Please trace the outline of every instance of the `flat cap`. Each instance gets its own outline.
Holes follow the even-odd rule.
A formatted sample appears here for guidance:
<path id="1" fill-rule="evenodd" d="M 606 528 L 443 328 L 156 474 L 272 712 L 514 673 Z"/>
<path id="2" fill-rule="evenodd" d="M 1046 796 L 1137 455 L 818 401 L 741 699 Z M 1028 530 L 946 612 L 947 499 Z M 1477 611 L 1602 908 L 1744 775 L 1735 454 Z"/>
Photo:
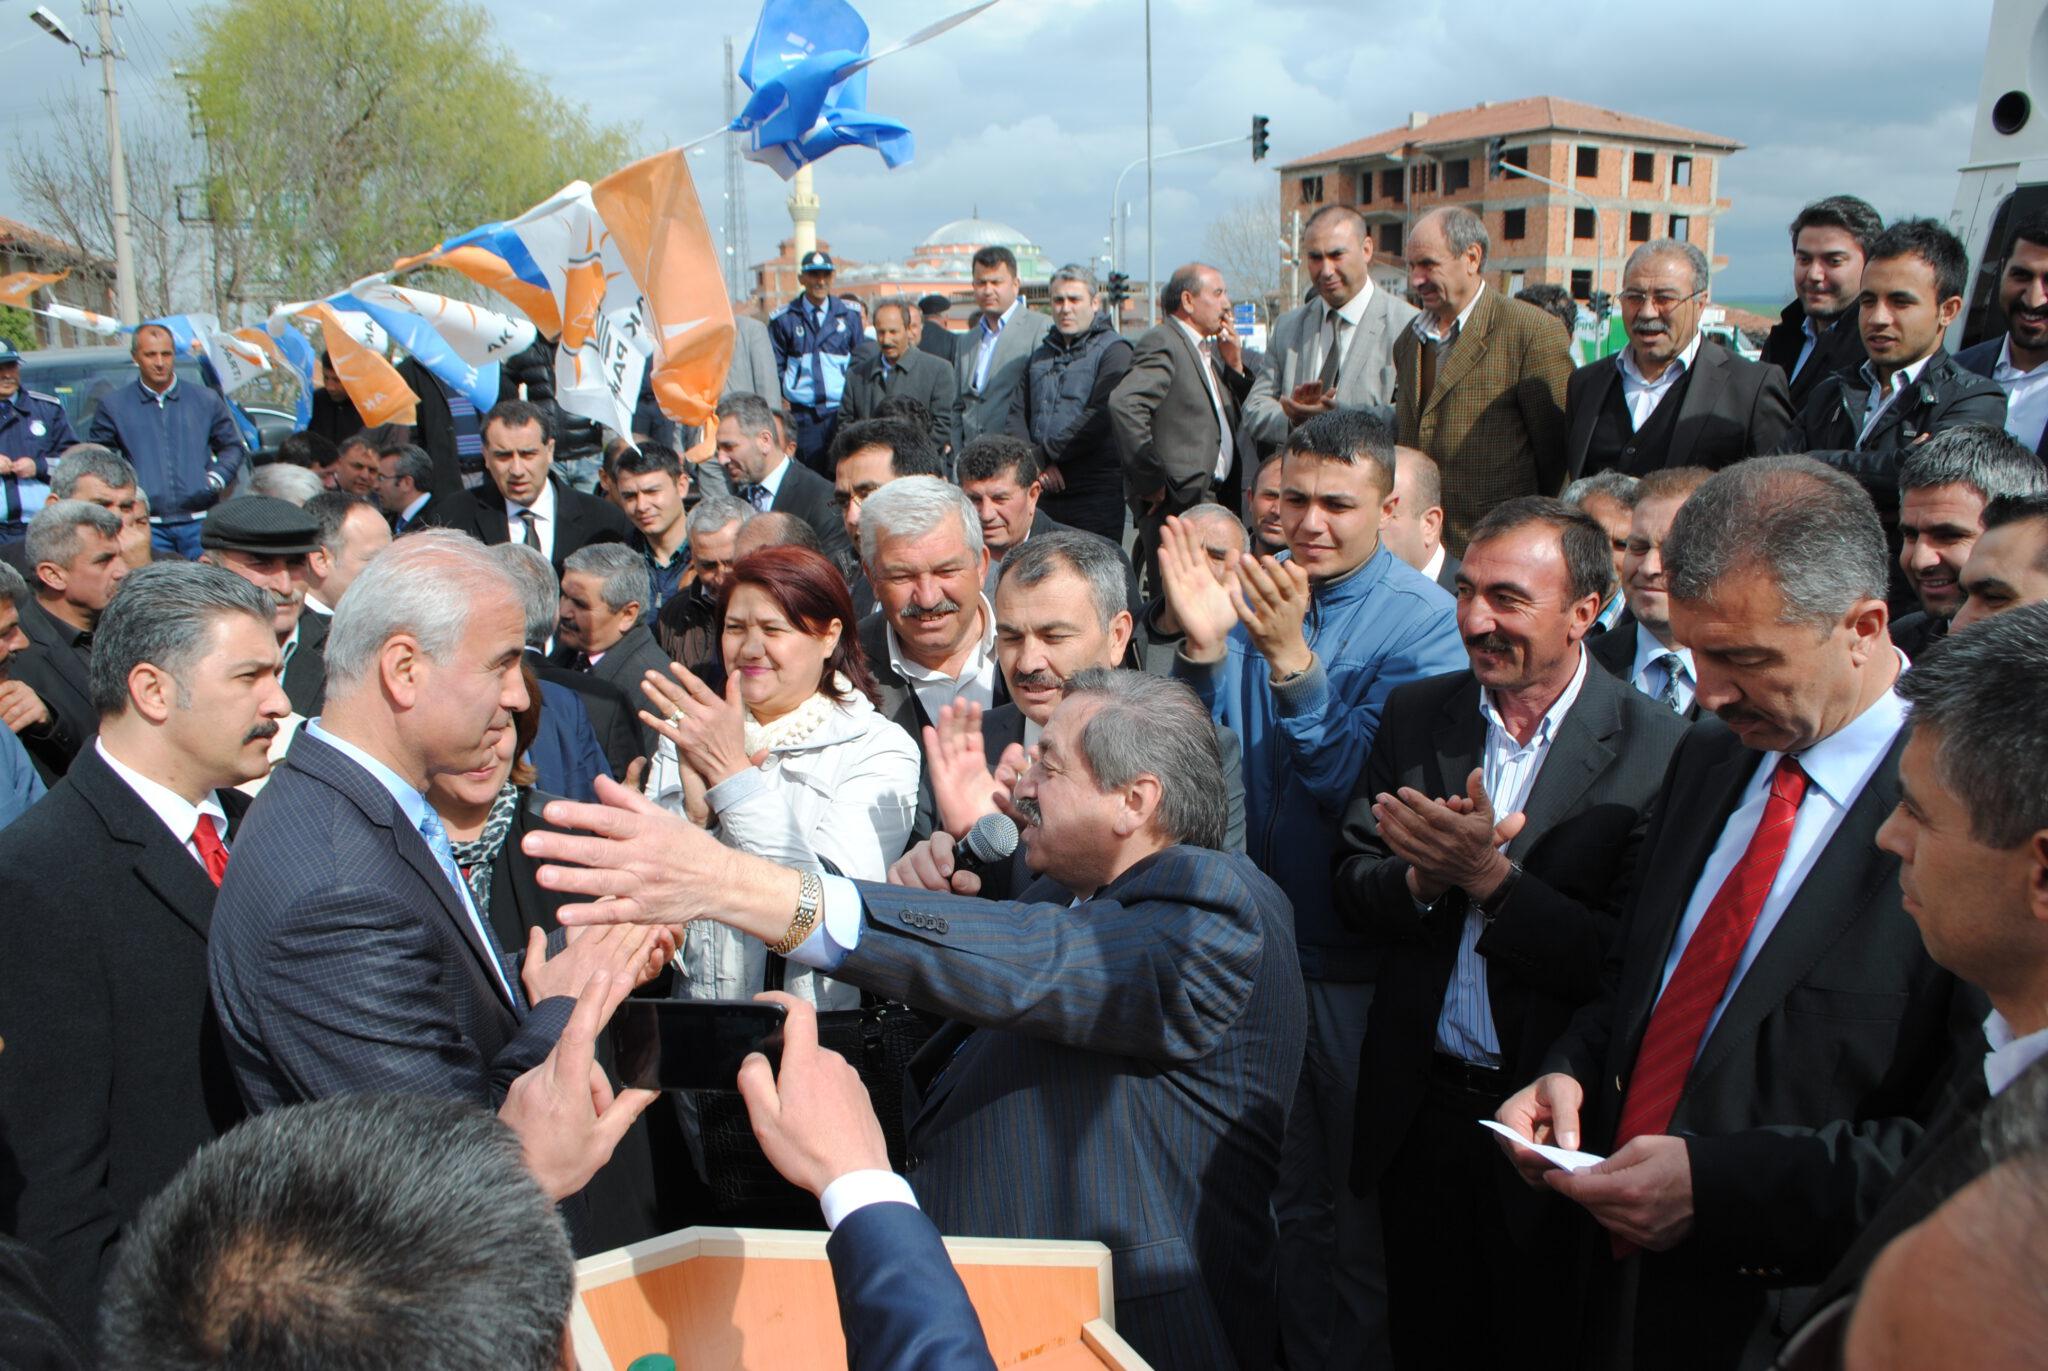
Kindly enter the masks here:
<path id="1" fill-rule="evenodd" d="M 200 542 L 203 548 L 241 551 L 261 555 L 292 555 L 309 553 L 320 546 L 320 525 L 318 519 L 286 500 L 253 494 L 234 497 L 213 508 L 202 523 Z"/>

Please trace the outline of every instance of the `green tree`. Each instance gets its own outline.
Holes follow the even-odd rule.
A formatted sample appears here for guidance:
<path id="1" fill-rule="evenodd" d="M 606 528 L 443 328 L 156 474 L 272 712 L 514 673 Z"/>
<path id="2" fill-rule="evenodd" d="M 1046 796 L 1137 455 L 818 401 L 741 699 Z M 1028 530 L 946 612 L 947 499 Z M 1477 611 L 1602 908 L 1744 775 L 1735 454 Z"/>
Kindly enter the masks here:
<path id="1" fill-rule="evenodd" d="M 597 179 L 630 160 L 630 132 L 594 121 L 585 108 L 554 95 L 496 39 L 483 9 L 451 0 L 229 0 L 196 16 L 195 50 L 189 54 L 200 114 L 209 141 L 212 212 L 239 240 L 230 298 L 306 297 L 333 290 L 477 223 L 513 216 L 573 179 Z"/>
<path id="2" fill-rule="evenodd" d="M 0 337 L 13 344 L 17 350 L 25 352 L 34 350 L 38 345 L 32 316 L 28 311 L 10 306 L 0 306 Z"/>

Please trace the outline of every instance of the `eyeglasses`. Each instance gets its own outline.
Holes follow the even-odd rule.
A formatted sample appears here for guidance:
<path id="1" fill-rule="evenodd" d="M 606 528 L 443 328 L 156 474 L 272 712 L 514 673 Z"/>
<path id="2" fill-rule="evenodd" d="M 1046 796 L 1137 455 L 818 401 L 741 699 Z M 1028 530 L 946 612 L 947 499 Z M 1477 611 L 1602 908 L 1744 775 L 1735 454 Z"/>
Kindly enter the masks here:
<path id="1" fill-rule="evenodd" d="M 1616 297 L 1622 306 L 1632 309 L 1641 309 L 1645 303 L 1654 302 L 1661 311 L 1668 311 L 1696 298 L 1705 292 L 1700 290 L 1682 294 L 1674 291 L 1661 291 L 1649 292 L 1634 288 L 1621 290 Z"/>

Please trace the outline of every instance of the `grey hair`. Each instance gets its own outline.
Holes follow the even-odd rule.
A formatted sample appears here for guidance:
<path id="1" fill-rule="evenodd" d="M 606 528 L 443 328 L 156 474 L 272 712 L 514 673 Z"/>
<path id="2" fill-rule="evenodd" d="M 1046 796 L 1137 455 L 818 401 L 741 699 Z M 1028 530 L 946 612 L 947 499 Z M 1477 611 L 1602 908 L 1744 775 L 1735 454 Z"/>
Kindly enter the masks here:
<path id="1" fill-rule="evenodd" d="M 1097 278 L 1093 271 L 1085 264 L 1071 263 L 1058 268 L 1051 276 L 1048 285 L 1048 290 L 1065 282 L 1075 282 L 1083 285 L 1090 297 L 1098 296 L 1099 286 Z"/>
<path id="2" fill-rule="evenodd" d="M 430 492 L 434 477 L 433 459 L 425 449 L 415 444 L 407 444 L 389 450 L 395 457 L 394 477 L 402 477 L 411 479 L 416 489 L 423 493 Z"/>
<path id="3" fill-rule="evenodd" d="M 459 1100 L 357 1094 L 297 1105 L 249 1119 L 198 1153 L 129 1225 L 108 1288 L 101 1329 L 108 1365 L 215 1371 L 226 1364 L 334 1368 L 436 1367 L 444 1371 L 554 1371 L 560 1364 L 575 1288 L 574 1262 L 563 1221 L 522 1162 L 518 1137 L 491 1113 Z"/>
<path id="4" fill-rule="evenodd" d="M 1886 539 L 1872 500 L 1855 479 L 1805 455 L 1758 457 L 1726 468 L 1701 485 L 1679 508 L 1661 549 L 1669 596 L 1691 602 L 1710 600 L 1724 577 L 1757 567 L 1769 574 L 1784 600 L 1784 621 L 1825 627 L 1836 622 L 1859 600 L 1885 599 L 1890 579 Z"/>
<path id="5" fill-rule="evenodd" d="M 1588 496 L 1604 496 L 1617 502 L 1625 509 L 1633 509 L 1638 499 L 1639 478 L 1618 470 L 1606 470 L 1574 480 L 1566 486 L 1559 497 L 1563 503 L 1582 510 Z"/>
<path id="6" fill-rule="evenodd" d="M 1491 243 L 1489 234 L 1481 217 L 1470 210 L 1456 206 L 1444 206 L 1427 211 L 1415 224 L 1416 230 L 1433 218 L 1439 223 L 1449 252 L 1453 257 L 1461 257 L 1476 245 L 1480 250 L 1482 268 L 1490 255 Z"/>
<path id="7" fill-rule="evenodd" d="M 1079 747 L 1101 793 L 1124 786 L 1143 774 L 1158 779 L 1162 793 L 1154 822 L 1171 843 L 1215 849 L 1223 847 L 1227 815 L 1221 764 L 1213 720 L 1189 686 L 1181 681 L 1140 671 L 1093 668 L 1078 672 L 1065 683 L 1062 698 L 1097 697 L 1103 703 L 1080 733 Z"/>
<path id="8" fill-rule="evenodd" d="M 1227 527 L 1233 532 L 1239 551 L 1249 549 L 1250 532 L 1241 519 L 1223 505 L 1205 502 L 1197 504 L 1182 512 L 1181 517 L 1183 522 L 1192 526 L 1204 523 L 1216 523 Z"/>
<path id="9" fill-rule="evenodd" d="M 600 593 L 607 608 L 614 613 L 622 611 L 631 603 L 644 608 L 652 602 L 651 579 L 645 559 L 640 553 L 622 543 L 600 543 L 586 546 L 573 553 L 565 560 L 564 571 L 592 575 L 600 580 Z"/>
<path id="10" fill-rule="evenodd" d="M 2048 602 L 2019 606 L 1954 633 L 1899 678 L 1896 691 L 1909 707 L 1912 728 L 1934 735 L 1936 768 L 1943 785 L 1964 803 L 1974 839 L 2001 850 L 2011 850 L 2048 826 L 2048 697 Z"/>
<path id="11" fill-rule="evenodd" d="M 1002 564 L 997 588 L 1011 580 L 1024 587 L 1036 586 L 1057 572 L 1072 571 L 1086 581 L 1100 627 L 1108 629 L 1115 616 L 1128 608 L 1125 566 L 1117 549 L 1100 536 L 1075 530 L 1053 530 L 1031 538 L 1010 552 Z"/>
<path id="12" fill-rule="evenodd" d="M 51 498 L 61 500 L 73 499 L 78 485 L 84 477 L 91 476 L 112 489 L 125 489 L 138 486 L 136 473 L 131 463 L 123 456 L 104 445 L 80 442 L 64 450 L 50 474 Z"/>
<path id="13" fill-rule="evenodd" d="M 1900 492 L 1957 484 L 1968 486 L 1986 503 L 2001 496 L 2024 496 L 2048 493 L 2048 470 L 2044 470 L 2042 459 L 2002 429 L 1980 424 L 1967 424 L 1944 430 L 1922 443 L 1905 449 L 1900 462 L 1899 483 Z"/>
<path id="14" fill-rule="evenodd" d="M 52 501 L 33 516 L 28 523 L 24 549 L 25 559 L 31 568 L 46 562 L 66 566 L 77 556 L 83 545 L 80 530 L 89 528 L 109 538 L 118 538 L 123 530 L 123 521 L 115 512 L 86 501 L 73 499 Z"/>
<path id="15" fill-rule="evenodd" d="M 917 307 L 916 302 L 904 295 L 895 295 L 882 298 L 873 302 L 869 317 L 871 322 L 878 321 L 880 313 L 886 309 L 901 310 L 906 329 L 911 328 L 922 319 Z"/>
<path id="16" fill-rule="evenodd" d="M 749 502 L 734 495 L 718 493 L 706 493 L 686 518 L 686 536 L 692 539 L 717 533 L 736 521 L 744 523 L 758 511 Z"/>
<path id="17" fill-rule="evenodd" d="M 767 401 L 751 392 L 729 392 L 719 399 L 717 413 L 721 419 L 730 419 L 740 425 L 742 431 L 749 434 L 767 432 L 773 437 L 776 433 L 774 409 Z"/>
<path id="18" fill-rule="evenodd" d="M 415 637 L 423 653 L 437 662 L 447 662 L 458 649 L 480 599 L 494 592 L 525 606 L 520 586 L 504 563 L 477 540 L 454 530 L 429 529 L 400 538 L 370 561 L 334 610 L 325 654 L 328 699 L 336 700 L 375 678 L 378 653 L 393 636 L 403 633 Z"/>
<path id="19" fill-rule="evenodd" d="M 114 718 L 129 707 L 128 679 L 137 666 L 147 663 L 167 673 L 177 684 L 177 704 L 189 707 L 188 673 L 206 653 L 213 625 L 224 616 L 240 612 L 259 622 L 268 637 L 273 625 L 272 596 L 238 575 L 206 563 L 189 563 L 176 559 L 154 562 L 135 570 L 123 582 L 96 624 L 89 668 L 90 696 L 100 718 Z"/>
<path id="20" fill-rule="evenodd" d="M 519 542 L 506 542 L 490 549 L 509 573 L 518 591 L 523 611 L 526 643 L 531 647 L 542 646 L 559 626 L 559 579 L 549 559 L 538 549 Z"/>
<path id="21" fill-rule="evenodd" d="M 931 476 L 906 476 L 882 485 L 862 503 L 860 526 L 862 561 L 873 563 L 882 537 L 921 537 L 937 529 L 949 515 L 958 520 L 971 559 L 980 557 L 985 546 L 977 512 L 963 491 L 951 484 Z"/>
<path id="22" fill-rule="evenodd" d="M 0 560 L 0 599 L 12 602 L 19 609 L 28 603 L 30 592 L 26 581 L 19 571 L 10 564 Z"/>
<path id="23" fill-rule="evenodd" d="M 284 462 L 275 462 L 248 470 L 239 484 L 236 494 L 251 494 L 277 498 L 302 507 L 326 489 L 319 476 L 309 469 Z"/>
<path id="24" fill-rule="evenodd" d="M 1662 257 L 1680 257 L 1690 266 L 1694 293 L 1705 291 L 1709 286 L 1711 272 L 1710 263 L 1700 248 L 1691 243 L 1671 238 L 1651 240 L 1640 245 L 1629 256 L 1622 271 L 1624 279 L 1641 264 Z"/>

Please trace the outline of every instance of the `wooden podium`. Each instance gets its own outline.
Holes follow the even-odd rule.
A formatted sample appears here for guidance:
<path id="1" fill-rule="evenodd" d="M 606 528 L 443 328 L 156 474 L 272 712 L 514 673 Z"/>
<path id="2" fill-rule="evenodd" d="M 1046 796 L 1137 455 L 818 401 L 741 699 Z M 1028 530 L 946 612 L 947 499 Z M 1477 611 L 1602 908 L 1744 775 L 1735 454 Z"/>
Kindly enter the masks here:
<path id="1" fill-rule="evenodd" d="M 846 1366 L 846 1355 L 824 1232 L 713 1228 L 692 1228 L 582 1260 L 578 1265 L 578 1293 L 570 1324 L 575 1353 L 584 1371 L 622 1371 L 639 1356 L 659 1352 L 673 1356 L 680 1371 L 758 1371 Z M 998 1368 L 1027 1365 L 1034 1371 L 1147 1371 L 1148 1365 L 1114 1332 L 1110 1252 L 1097 1242 L 947 1238 L 946 1247 L 976 1310 Z"/>

